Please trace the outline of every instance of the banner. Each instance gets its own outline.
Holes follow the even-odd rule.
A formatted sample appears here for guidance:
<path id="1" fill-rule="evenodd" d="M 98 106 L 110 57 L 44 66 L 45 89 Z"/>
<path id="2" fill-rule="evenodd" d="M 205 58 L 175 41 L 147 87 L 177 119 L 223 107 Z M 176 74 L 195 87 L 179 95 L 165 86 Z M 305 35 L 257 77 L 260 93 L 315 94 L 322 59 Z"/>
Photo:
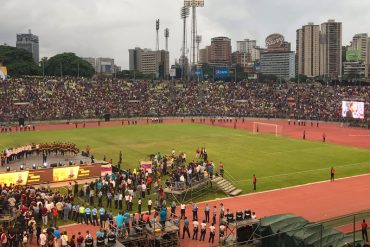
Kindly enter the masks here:
<path id="1" fill-rule="evenodd" d="M 228 78 L 229 76 L 229 68 L 225 67 L 215 67 L 215 78 Z"/>
<path id="2" fill-rule="evenodd" d="M 0 184 L 3 185 L 8 185 L 12 184 L 19 185 L 26 185 L 27 183 L 28 175 L 28 171 L 19 171 L 21 172 L 16 172 L 6 173 L 0 174 Z"/>
<path id="3" fill-rule="evenodd" d="M 152 168 L 152 161 L 141 161 L 141 169 L 146 170 L 151 170 Z"/>
<path id="4" fill-rule="evenodd" d="M 197 69 L 193 69 L 192 73 L 194 77 L 201 78 L 203 78 L 203 69 L 201 68 L 195 68 Z"/>
<path id="5" fill-rule="evenodd" d="M 176 77 L 176 69 L 172 69 L 172 67 L 169 71 L 170 73 L 171 78 L 172 77 Z"/>
<path id="6" fill-rule="evenodd" d="M 95 177 L 100 177 L 101 175 L 101 165 L 85 165 L 78 168 L 80 168 L 78 172 L 78 179 L 83 179 Z"/>
<path id="7" fill-rule="evenodd" d="M 28 173 L 27 184 L 38 184 L 46 182 L 50 182 L 53 181 L 53 174 L 52 169 L 39 169 L 35 170 L 28 170 Z"/>
<path id="8" fill-rule="evenodd" d="M 0 185 L 8 184 L 6 185 L 14 184 L 18 185 L 35 184 L 39 184 L 47 182 L 58 182 L 74 180 L 83 179 L 94 178 L 98 177 L 112 174 L 112 165 L 107 165 L 96 164 L 94 165 L 70 166 L 64 166 L 64 167 L 29 170 L 16 172 L 12 172 L 0 173 Z"/>
<path id="9" fill-rule="evenodd" d="M 58 182 L 70 180 L 75 180 L 78 178 L 79 170 L 79 166 L 69 166 L 71 167 L 53 168 L 53 182 Z"/>
<path id="10" fill-rule="evenodd" d="M 107 175 L 111 175 L 112 173 L 112 165 L 110 164 L 106 165 L 101 165 L 101 170 L 100 168 L 101 174 L 102 178 L 103 177 Z"/>
<path id="11" fill-rule="evenodd" d="M 0 79 L 1 79 L 5 80 L 7 77 L 7 68 L 5 67 L 0 67 Z"/>

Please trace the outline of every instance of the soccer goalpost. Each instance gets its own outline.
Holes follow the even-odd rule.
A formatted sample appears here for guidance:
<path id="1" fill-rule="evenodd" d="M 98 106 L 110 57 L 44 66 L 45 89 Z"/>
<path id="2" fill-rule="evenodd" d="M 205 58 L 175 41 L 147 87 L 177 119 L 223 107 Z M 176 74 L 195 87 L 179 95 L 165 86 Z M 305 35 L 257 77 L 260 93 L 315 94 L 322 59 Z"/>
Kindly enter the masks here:
<path id="1" fill-rule="evenodd" d="M 276 136 L 280 136 L 282 133 L 282 129 L 283 127 L 281 125 L 268 123 L 258 122 L 253 122 L 253 132 L 254 134 L 261 133 L 273 134 Z"/>

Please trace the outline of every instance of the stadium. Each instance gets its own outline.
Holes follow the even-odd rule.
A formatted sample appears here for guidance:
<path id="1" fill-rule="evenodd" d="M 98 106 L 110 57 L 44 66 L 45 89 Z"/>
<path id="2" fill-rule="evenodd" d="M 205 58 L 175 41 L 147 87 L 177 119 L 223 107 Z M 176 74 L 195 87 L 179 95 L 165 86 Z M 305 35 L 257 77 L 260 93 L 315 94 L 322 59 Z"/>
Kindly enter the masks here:
<path id="1" fill-rule="evenodd" d="M 370 23 L 370 2 L 337 0 L 284 1 L 124 0 L 49 1 L 45 0 L 11 0 L 1 5 L 0 30 L 0 247 L 363 247 L 370 246 L 368 235 L 370 215 L 370 38 L 365 23 Z"/>
<path id="2" fill-rule="evenodd" d="M 89 231 L 96 245 L 103 245 L 100 235 L 105 231 L 107 244 L 130 246 L 284 246 L 348 246 L 364 244 L 360 225 L 370 217 L 368 193 L 370 189 L 369 178 L 370 158 L 369 107 L 369 87 L 284 83 L 265 84 L 244 81 L 236 83 L 225 82 L 203 83 L 168 81 L 159 82 L 114 80 L 105 81 L 70 78 L 62 80 L 55 78 L 25 78 L 2 81 L 0 90 L 1 150 L 1 219 L 2 229 L 11 247 L 15 240 L 10 238 L 18 231 L 30 235 L 50 237 L 48 232 L 55 229 L 75 236 L 77 245 L 80 231 L 83 236 Z M 35 238 L 31 245 L 37 246 Z"/>

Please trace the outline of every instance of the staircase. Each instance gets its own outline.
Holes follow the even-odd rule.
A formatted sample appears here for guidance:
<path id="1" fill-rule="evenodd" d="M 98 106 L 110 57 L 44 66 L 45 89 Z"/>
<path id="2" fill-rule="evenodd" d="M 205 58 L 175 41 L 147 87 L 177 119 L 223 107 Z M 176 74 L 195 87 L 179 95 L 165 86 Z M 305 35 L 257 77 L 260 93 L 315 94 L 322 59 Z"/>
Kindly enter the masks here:
<path id="1" fill-rule="evenodd" d="M 214 183 L 226 194 L 230 196 L 235 196 L 239 195 L 242 191 L 243 190 L 239 189 L 236 187 L 230 182 L 224 178 L 220 176 L 217 177 L 212 180 L 213 184 Z"/>

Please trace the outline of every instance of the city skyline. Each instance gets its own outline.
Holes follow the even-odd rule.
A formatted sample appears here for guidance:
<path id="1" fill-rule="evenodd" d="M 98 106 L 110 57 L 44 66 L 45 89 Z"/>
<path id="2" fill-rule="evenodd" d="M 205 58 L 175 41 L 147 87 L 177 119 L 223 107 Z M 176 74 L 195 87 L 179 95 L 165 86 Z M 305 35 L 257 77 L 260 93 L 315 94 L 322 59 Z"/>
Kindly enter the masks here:
<path id="1" fill-rule="evenodd" d="M 183 4 L 183 0 L 162 0 L 150 1 L 138 0 L 110 1 L 89 0 L 54 2 L 43 0 L 31 0 L 26 2 L 19 0 L 14 0 L 3 3 L 0 22 L 7 24 L 0 27 L 0 43 L 15 46 L 17 33 L 26 33 L 31 28 L 33 33 L 39 36 L 40 42 L 40 58 L 45 56 L 49 57 L 62 52 L 73 52 L 82 57 L 111 57 L 115 59 L 117 64 L 127 70 L 129 66 L 129 59 L 128 50 L 137 47 L 155 49 L 156 36 L 155 25 L 155 19 L 161 19 L 160 34 L 168 27 L 171 33 L 169 40 L 170 64 L 174 63 L 175 59 L 180 57 L 182 34 L 182 22 L 180 18 L 180 9 Z M 366 12 L 370 7 L 370 2 L 362 1 L 329 0 L 323 1 L 296 2 L 292 0 L 271 1 L 265 0 L 257 2 L 242 0 L 227 1 L 223 0 L 210 0 L 205 2 L 205 7 L 198 10 L 198 32 L 203 38 L 200 48 L 210 45 L 212 37 L 225 36 L 230 38 L 233 51 L 236 51 L 236 41 L 247 39 L 257 40 L 257 46 L 264 47 L 264 39 L 271 33 L 280 33 L 285 36 L 285 40 L 292 43 L 292 50 L 295 50 L 296 30 L 310 22 L 314 22 L 317 26 L 331 18 L 343 23 L 343 45 L 348 45 L 356 33 L 369 33 L 367 25 L 370 19 Z M 160 35 L 160 50 L 165 48 L 165 41 L 164 36 Z M 188 47 L 190 50 L 190 27 L 188 23 Z"/>

